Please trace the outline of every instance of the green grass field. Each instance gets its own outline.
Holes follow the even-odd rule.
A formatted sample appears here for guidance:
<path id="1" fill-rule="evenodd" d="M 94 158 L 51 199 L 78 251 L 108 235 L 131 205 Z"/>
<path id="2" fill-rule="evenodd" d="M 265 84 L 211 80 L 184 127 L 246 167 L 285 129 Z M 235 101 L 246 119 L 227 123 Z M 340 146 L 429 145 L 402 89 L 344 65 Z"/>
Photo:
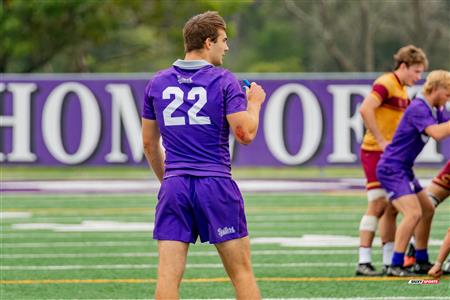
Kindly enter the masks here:
<path id="1" fill-rule="evenodd" d="M 47 226 L 78 225 L 84 221 L 153 222 L 155 195 L 73 194 L 50 195 L 42 194 L 5 194 L 1 196 L 1 212 L 24 212 L 32 215 L 2 219 L 1 228 L 1 299 L 151 299 L 154 293 L 157 261 L 156 244 L 151 238 L 151 231 L 63 231 L 53 229 L 19 228 L 17 224 L 39 223 Z M 357 246 L 337 246 L 330 241 L 326 246 L 288 246 L 277 243 L 252 243 L 252 260 L 263 298 L 333 298 L 400 297 L 394 299 L 447 299 L 450 294 L 450 281 L 448 276 L 435 285 L 409 285 L 407 279 L 380 277 L 368 279 L 353 277 L 357 259 Z M 366 199 L 363 193 L 344 195 L 320 193 L 309 194 L 249 194 L 245 195 L 250 236 L 254 242 L 259 238 L 300 238 L 306 235 L 320 235 L 319 240 L 327 241 L 325 235 L 346 236 L 347 241 L 357 237 L 360 218 L 366 207 Z M 191 246 L 187 268 L 181 288 L 181 297 L 193 299 L 221 299 L 234 297 L 233 291 L 212 245 L 197 244 Z M 449 216 L 450 206 L 448 201 L 438 208 L 433 225 L 431 239 L 441 241 L 450 223 Z M 377 244 L 374 255 L 374 262 L 381 268 L 381 251 Z M 431 260 L 437 256 L 438 246 L 434 245 L 430 247 Z"/>

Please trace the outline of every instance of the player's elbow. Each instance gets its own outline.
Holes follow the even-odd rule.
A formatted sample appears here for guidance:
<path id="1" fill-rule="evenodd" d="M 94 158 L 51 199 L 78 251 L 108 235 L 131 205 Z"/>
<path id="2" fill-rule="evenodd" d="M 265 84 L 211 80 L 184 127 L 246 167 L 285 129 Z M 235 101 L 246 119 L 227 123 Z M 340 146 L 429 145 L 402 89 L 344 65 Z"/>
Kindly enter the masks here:
<path id="1" fill-rule="evenodd" d="M 360 110 L 358 110 L 362 118 L 365 119 L 368 112 L 368 110 L 366 106 L 362 105 L 359 109 Z"/>
<path id="2" fill-rule="evenodd" d="M 240 144 L 244 145 L 248 145 L 252 143 L 253 139 L 254 138 L 250 138 L 251 137 L 247 138 L 237 138 L 237 140 Z"/>
<path id="3" fill-rule="evenodd" d="M 236 139 L 239 143 L 244 145 L 248 145 L 251 143 L 252 143 L 256 136 L 256 131 L 252 132 L 249 130 L 242 127 L 238 126 L 235 131 L 235 135 Z"/>

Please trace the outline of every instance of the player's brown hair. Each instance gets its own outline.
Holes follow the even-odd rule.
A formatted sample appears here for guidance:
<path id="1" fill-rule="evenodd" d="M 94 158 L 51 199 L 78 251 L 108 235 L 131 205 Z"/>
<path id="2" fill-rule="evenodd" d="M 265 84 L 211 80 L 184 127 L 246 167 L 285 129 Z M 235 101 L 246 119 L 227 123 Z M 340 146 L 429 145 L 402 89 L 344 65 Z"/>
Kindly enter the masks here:
<path id="1" fill-rule="evenodd" d="M 425 94 L 429 94 L 435 89 L 439 87 L 442 87 L 448 90 L 450 90 L 450 72 L 449 72 L 445 70 L 437 70 L 430 72 L 423 87 L 423 91 Z"/>
<path id="2" fill-rule="evenodd" d="M 415 64 L 422 64 L 426 70 L 428 67 L 428 60 L 423 50 L 413 45 L 408 45 L 401 48 L 400 48 L 394 56 L 395 64 L 395 71 L 399 68 L 402 63 L 405 63 L 408 67 Z"/>
<path id="3" fill-rule="evenodd" d="M 224 20 L 217 12 L 213 11 L 207 11 L 207 12 L 194 16 L 187 21 L 183 29 L 184 45 L 185 51 L 186 53 L 194 50 L 198 50 L 203 48 L 205 40 L 209 37 L 214 43 L 217 39 L 218 35 L 218 30 L 221 29 L 226 30 L 226 24 Z"/>

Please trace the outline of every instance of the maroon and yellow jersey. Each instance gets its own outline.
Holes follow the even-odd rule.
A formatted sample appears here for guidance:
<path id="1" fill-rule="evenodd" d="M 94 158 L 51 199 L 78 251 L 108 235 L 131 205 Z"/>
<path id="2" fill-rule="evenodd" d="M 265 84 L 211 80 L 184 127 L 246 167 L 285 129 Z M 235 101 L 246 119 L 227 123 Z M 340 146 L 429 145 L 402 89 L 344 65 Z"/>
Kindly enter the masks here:
<path id="1" fill-rule="evenodd" d="M 376 100 L 374 101 L 379 101 L 380 106 L 375 109 L 375 115 L 377 126 L 385 140 L 390 142 L 401 119 L 405 110 L 410 103 L 407 94 L 406 86 L 402 85 L 398 77 L 392 72 L 383 75 L 376 79 L 373 85 L 371 93 Z M 382 151 L 373 134 L 367 129 L 361 148 L 367 151 Z"/>
<path id="2" fill-rule="evenodd" d="M 448 160 L 446 164 L 441 170 L 439 174 L 435 177 L 434 177 L 432 181 L 436 184 L 447 190 L 450 190 L 450 160 Z"/>

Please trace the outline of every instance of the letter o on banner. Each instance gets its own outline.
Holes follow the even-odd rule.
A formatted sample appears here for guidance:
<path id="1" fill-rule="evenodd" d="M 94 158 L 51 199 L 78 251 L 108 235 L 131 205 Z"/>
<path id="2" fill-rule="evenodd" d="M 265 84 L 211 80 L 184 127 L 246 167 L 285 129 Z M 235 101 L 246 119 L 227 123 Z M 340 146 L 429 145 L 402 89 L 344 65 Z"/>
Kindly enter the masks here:
<path id="1" fill-rule="evenodd" d="M 264 133 L 267 145 L 270 151 L 275 158 L 286 165 L 299 165 L 311 158 L 317 150 L 321 140 L 323 128 L 322 112 L 316 96 L 307 88 L 299 84 L 286 84 L 277 89 L 272 95 L 267 103 L 264 118 Z M 303 119 L 299 115 L 299 120 L 303 120 L 303 136 L 300 150 L 297 154 L 291 155 L 285 147 L 283 129 L 284 109 L 289 95 L 294 94 L 299 96 L 304 112 Z"/>
<path id="2" fill-rule="evenodd" d="M 85 86 L 79 83 L 72 82 L 68 82 L 60 85 L 49 95 L 45 104 L 42 116 L 42 129 L 44 140 L 49 151 L 55 159 L 66 164 L 75 164 L 83 162 L 90 157 L 95 150 L 99 140 L 101 128 L 101 116 L 97 101 L 92 92 Z M 66 95 L 70 92 L 76 93 L 80 102 L 82 117 L 81 139 L 79 147 L 75 153 L 71 154 L 67 153 L 63 147 L 61 131 L 61 119 L 62 107 Z"/>

